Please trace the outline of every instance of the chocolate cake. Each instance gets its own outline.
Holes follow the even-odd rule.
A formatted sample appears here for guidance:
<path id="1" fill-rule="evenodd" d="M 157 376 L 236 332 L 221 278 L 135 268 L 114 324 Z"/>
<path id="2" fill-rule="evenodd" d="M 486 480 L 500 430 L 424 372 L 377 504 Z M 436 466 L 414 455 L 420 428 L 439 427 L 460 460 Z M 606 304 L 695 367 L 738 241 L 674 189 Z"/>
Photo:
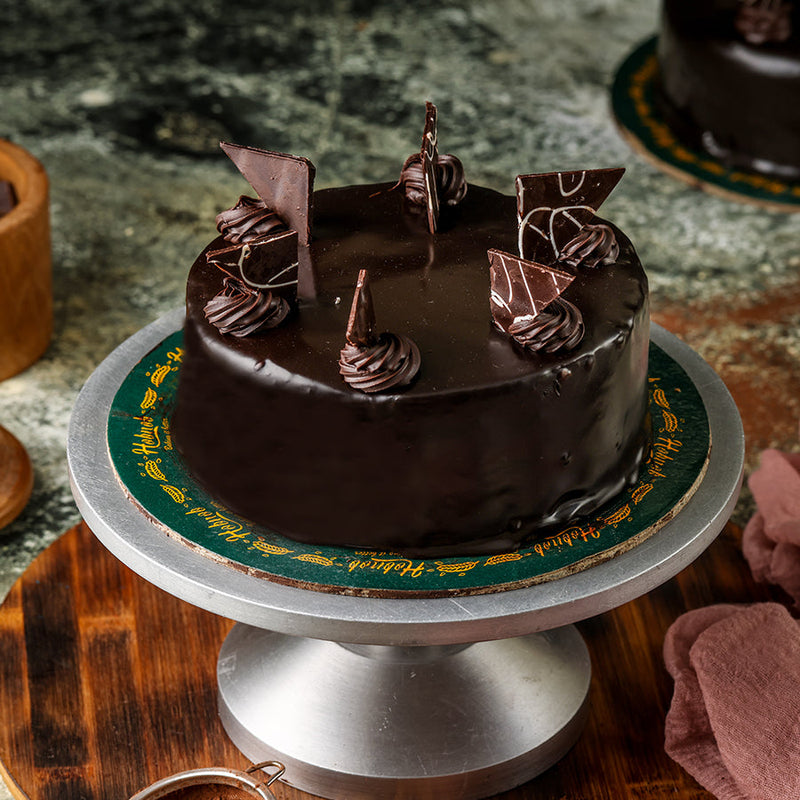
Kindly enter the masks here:
<path id="1" fill-rule="evenodd" d="M 422 148 L 405 162 L 400 181 L 312 191 L 313 166 L 294 158 L 290 180 L 280 161 L 294 157 L 228 145 L 223 146 L 257 192 L 217 218 L 221 235 L 196 259 L 188 277 L 183 360 L 172 427 L 173 440 L 197 478 L 229 509 L 283 535 L 304 542 L 428 555 L 507 551 L 552 525 L 565 525 L 598 508 L 634 481 L 648 444 L 647 379 L 649 328 L 647 279 L 629 238 L 594 213 L 622 175 L 621 168 L 519 176 L 516 197 L 466 183 L 459 159 L 438 153 L 435 110 L 429 103 Z"/>
<path id="2" fill-rule="evenodd" d="M 659 87 L 662 112 L 667 122 L 678 136 L 691 146 L 701 148 L 728 166 L 755 171 L 774 178 L 793 181 L 800 177 L 800 9 L 795 1 L 779 0 L 664 0 L 658 41 Z"/>

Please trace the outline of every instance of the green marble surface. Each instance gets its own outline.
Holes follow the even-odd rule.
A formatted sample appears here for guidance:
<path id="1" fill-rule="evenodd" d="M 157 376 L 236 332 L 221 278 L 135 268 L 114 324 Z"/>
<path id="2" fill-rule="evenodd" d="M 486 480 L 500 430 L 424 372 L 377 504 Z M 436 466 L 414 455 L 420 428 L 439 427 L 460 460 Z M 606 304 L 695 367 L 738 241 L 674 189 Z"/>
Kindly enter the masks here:
<path id="1" fill-rule="evenodd" d="M 9 0 L 0 11 L 0 136 L 23 146 L 41 160 L 50 176 L 54 271 L 55 335 L 46 357 L 22 374 L 0 384 L 0 421 L 28 447 L 36 473 L 34 496 L 22 517 L 0 532 L 0 598 L 40 550 L 79 519 L 68 484 L 64 442 L 72 405 L 83 382 L 112 348 L 151 320 L 182 304 L 186 271 L 200 249 L 213 235 L 213 216 L 248 188 L 216 143 L 223 139 L 306 155 L 317 164 L 317 186 L 394 179 L 406 155 L 418 147 L 425 99 L 438 103 L 441 149 L 460 155 L 470 180 L 512 193 L 514 176 L 521 172 L 622 165 L 629 171 L 603 210 L 632 237 L 650 276 L 654 310 L 662 304 L 760 292 L 794 281 L 800 259 L 796 249 L 800 216 L 776 213 L 711 197 L 659 173 L 630 150 L 610 117 L 608 89 L 619 62 L 657 27 L 657 0 L 505 0 L 483 1 L 334 0 L 325 2 L 180 0 Z"/>

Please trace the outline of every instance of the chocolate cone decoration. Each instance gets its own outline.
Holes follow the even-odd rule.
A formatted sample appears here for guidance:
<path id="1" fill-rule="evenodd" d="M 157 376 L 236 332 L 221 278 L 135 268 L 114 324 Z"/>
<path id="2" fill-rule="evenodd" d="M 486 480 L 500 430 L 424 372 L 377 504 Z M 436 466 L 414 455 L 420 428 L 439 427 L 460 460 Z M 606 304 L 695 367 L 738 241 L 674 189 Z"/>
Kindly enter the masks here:
<path id="1" fill-rule="evenodd" d="M 542 263 L 553 263 L 557 260 L 561 250 L 595 214 L 597 210 L 623 176 L 624 168 L 605 169 L 558 172 L 517 176 L 516 181 L 519 228 L 519 255 L 526 260 Z"/>
<path id="2" fill-rule="evenodd" d="M 439 215 L 439 202 L 437 186 L 438 139 L 437 122 L 437 107 L 433 104 L 426 101 L 426 115 L 420 154 L 423 171 L 428 226 L 430 233 L 436 233 Z"/>
<path id="3" fill-rule="evenodd" d="M 346 341 L 350 344 L 363 347 L 371 345 L 374 341 L 375 314 L 367 270 L 362 269 L 359 273 L 350 312 L 346 333 Z"/>
<path id="4" fill-rule="evenodd" d="M 292 230 L 260 240 L 255 240 L 242 245 L 236 245 L 207 253 L 207 260 L 233 275 L 238 272 L 244 282 L 252 288 L 271 291 L 294 303 L 297 295 L 298 273 L 298 236 L 296 231 Z"/>
<path id="5" fill-rule="evenodd" d="M 534 317 L 556 299 L 574 280 L 574 276 L 560 270 L 538 263 L 526 260 L 500 250 L 492 249 L 488 251 L 490 266 L 490 304 L 493 318 L 497 326 L 506 332 L 513 321 L 520 317 L 529 316 Z"/>
<path id="6" fill-rule="evenodd" d="M 310 239 L 311 207 L 315 168 L 311 162 L 301 157 L 223 142 L 219 144 L 262 200 L 292 229 L 297 231 L 300 245 L 307 245 Z"/>

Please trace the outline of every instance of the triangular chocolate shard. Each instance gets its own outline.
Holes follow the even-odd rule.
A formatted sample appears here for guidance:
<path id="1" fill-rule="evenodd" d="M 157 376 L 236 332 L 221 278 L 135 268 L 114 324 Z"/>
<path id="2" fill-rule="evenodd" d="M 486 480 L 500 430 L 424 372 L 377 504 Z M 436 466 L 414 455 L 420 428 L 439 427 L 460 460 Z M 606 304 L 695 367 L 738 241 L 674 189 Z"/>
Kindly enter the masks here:
<path id="1" fill-rule="evenodd" d="M 298 237 L 296 231 L 289 231 L 266 238 L 209 252 L 206 259 L 232 275 L 239 274 L 243 281 L 252 288 L 269 291 L 284 298 L 292 303 L 296 302 L 298 278 Z"/>
<path id="2" fill-rule="evenodd" d="M 426 114 L 420 155 L 423 172 L 428 228 L 431 233 L 436 233 L 439 215 L 439 203 L 437 183 L 438 142 L 437 119 L 437 108 L 432 102 L 426 102 Z"/>
<path id="3" fill-rule="evenodd" d="M 221 142 L 221 147 L 263 201 L 292 229 L 297 232 L 300 245 L 308 245 L 311 233 L 311 207 L 315 168 L 309 160 L 301 157 L 250 147 Z"/>
<path id="4" fill-rule="evenodd" d="M 625 168 L 601 169 L 546 173 L 516 176 L 518 222 L 519 226 L 519 253 L 521 257 L 535 262 L 554 263 L 562 249 L 591 218 L 622 177 Z"/>
<path id="5" fill-rule="evenodd" d="M 346 333 L 346 339 L 349 344 L 357 346 L 370 346 L 374 341 L 375 316 L 367 269 L 362 269 L 359 273 L 351 307 Z"/>
<path id="6" fill-rule="evenodd" d="M 493 319 L 499 328 L 506 331 L 514 320 L 524 316 L 536 316 L 562 293 L 574 279 L 573 275 L 543 264 L 523 259 L 509 253 L 495 249 L 487 250 L 490 264 L 490 303 Z"/>

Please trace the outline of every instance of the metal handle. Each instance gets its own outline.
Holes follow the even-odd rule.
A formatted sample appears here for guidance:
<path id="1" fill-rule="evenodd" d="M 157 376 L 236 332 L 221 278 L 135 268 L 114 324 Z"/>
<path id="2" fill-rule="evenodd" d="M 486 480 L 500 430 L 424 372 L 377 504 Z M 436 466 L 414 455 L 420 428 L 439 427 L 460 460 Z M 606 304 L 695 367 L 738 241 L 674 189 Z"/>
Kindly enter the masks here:
<path id="1" fill-rule="evenodd" d="M 257 764 L 253 765 L 246 770 L 246 774 L 251 774 L 259 770 L 266 772 L 266 767 L 274 767 L 278 770 L 272 775 L 270 775 L 268 780 L 263 784 L 267 787 L 269 787 L 285 773 L 285 767 L 281 762 L 275 761 L 265 761 Z"/>
<path id="2" fill-rule="evenodd" d="M 191 786 L 226 785 L 240 789 L 261 800 L 276 800 L 268 787 L 286 771 L 284 765 L 275 761 L 266 761 L 252 766 L 243 772 L 222 767 L 201 768 L 177 773 L 160 780 L 134 795 L 130 800 L 168 800 L 175 792 Z M 252 773 L 267 767 L 274 767 L 278 769 L 272 776 L 267 773 L 268 781 L 259 781 L 251 777 Z"/>

